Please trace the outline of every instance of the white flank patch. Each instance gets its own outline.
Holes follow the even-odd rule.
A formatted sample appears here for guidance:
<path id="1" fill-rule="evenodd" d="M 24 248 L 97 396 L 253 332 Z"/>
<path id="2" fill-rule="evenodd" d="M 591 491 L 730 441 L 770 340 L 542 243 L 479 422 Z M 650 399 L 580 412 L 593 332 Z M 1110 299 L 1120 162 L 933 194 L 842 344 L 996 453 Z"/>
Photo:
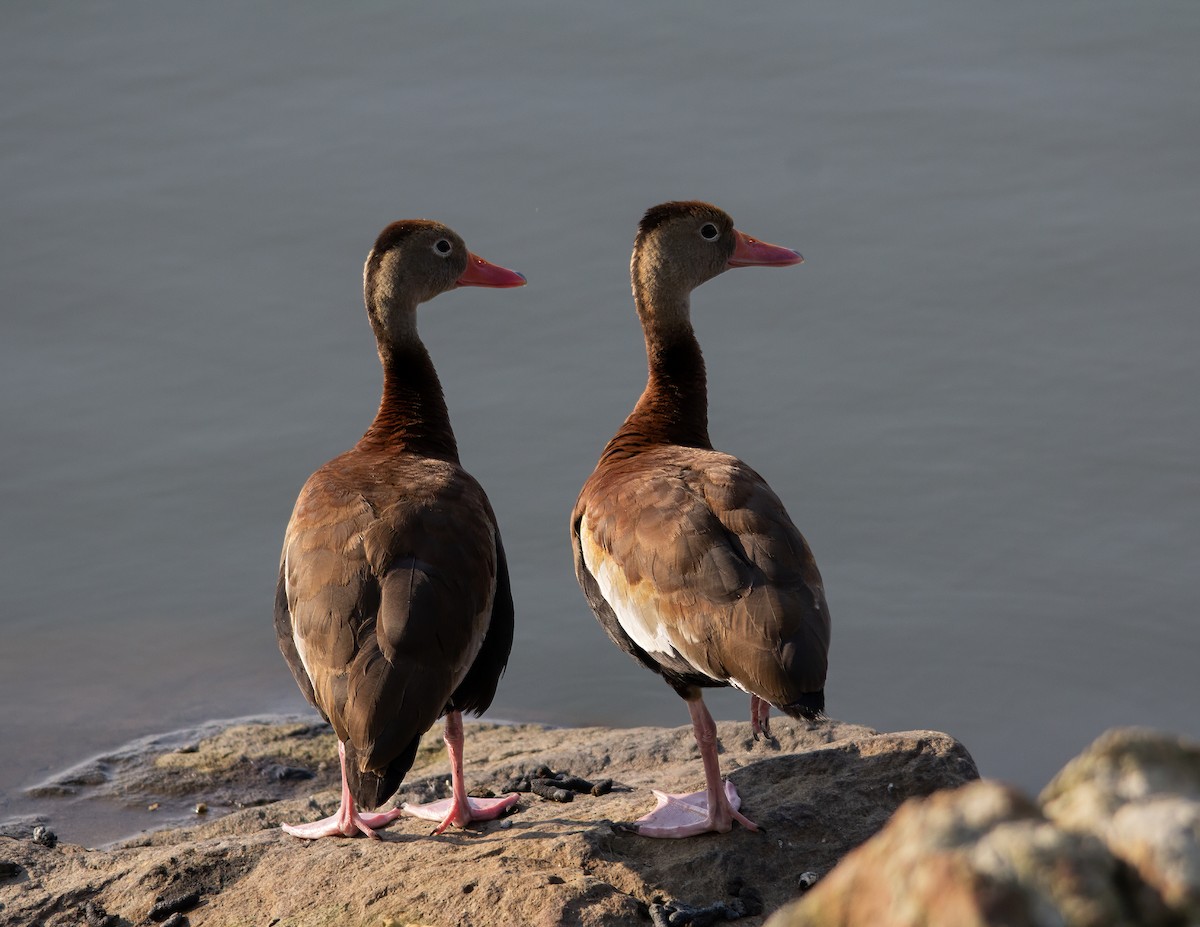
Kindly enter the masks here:
<path id="1" fill-rule="evenodd" d="M 293 620 L 293 643 L 310 682 L 314 679 L 307 659 L 305 644 L 303 638 L 297 633 Z"/>
<path id="2" fill-rule="evenodd" d="M 653 608 L 645 603 L 636 601 L 620 566 L 607 557 L 599 546 L 594 543 L 585 516 L 580 525 L 580 533 L 584 563 L 595 579 L 605 600 L 609 604 L 622 628 L 637 645 L 649 653 L 680 658 L 681 655 L 672 638 L 670 629 Z"/>
<path id="3" fill-rule="evenodd" d="M 313 681 L 313 675 L 307 659 L 305 643 L 303 639 L 297 631 L 295 616 L 291 613 L 292 591 L 287 585 L 287 579 L 290 575 L 290 545 L 285 549 L 283 571 L 285 579 L 285 595 L 288 601 L 289 621 L 292 628 L 292 637 L 294 646 L 311 684 Z"/>

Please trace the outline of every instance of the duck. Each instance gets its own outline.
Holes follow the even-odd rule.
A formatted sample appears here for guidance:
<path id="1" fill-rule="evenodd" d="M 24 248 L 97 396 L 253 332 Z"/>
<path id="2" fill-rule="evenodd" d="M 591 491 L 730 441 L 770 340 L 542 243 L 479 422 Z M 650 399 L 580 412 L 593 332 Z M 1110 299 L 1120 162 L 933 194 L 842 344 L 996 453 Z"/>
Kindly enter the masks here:
<path id="1" fill-rule="evenodd" d="M 791 266 L 804 262 L 799 252 L 753 238 L 737 229 L 728 213 L 704 201 L 672 201 L 649 208 L 638 225 L 630 266 L 634 304 L 644 333 L 649 379 L 636 405 L 607 445 L 579 494 L 570 519 L 575 572 L 587 602 L 610 639 L 642 666 L 658 674 L 687 704 L 705 775 L 705 789 L 681 795 L 654 790 L 657 806 L 630 827 L 641 836 L 667 838 L 730 832 L 734 822 L 751 831 L 759 827 L 742 813 L 736 786 L 720 777 L 716 725 L 701 696 L 704 688 L 731 686 L 750 694 L 752 732 L 768 734 L 771 707 L 799 719 L 823 721 L 831 623 L 823 582 L 810 547 L 765 479 L 738 458 L 714 449 L 709 437 L 706 369 L 689 311 L 692 290 L 730 268 Z"/>
<path id="2" fill-rule="evenodd" d="M 341 773 L 341 804 L 332 816 L 310 823 L 281 825 L 284 832 L 301 839 L 362 835 L 379 839 L 378 831 L 405 813 L 440 822 L 433 833 L 500 816 L 518 802 L 516 793 L 482 800 L 468 797 L 463 777 L 463 712 L 481 714 L 490 706 L 510 655 L 514 631 L 514 608 L 505 553 L 494 512 L 483 488 L 462 466 L 439 377 L 417 330 L 417 306 L 458 287 L 508 288 L 525 285 L 525 276 L 471 254 L 461 237 L 442 223 L 424 219 L 395 221 L 380 232 L 364 264 L 364 299 L 383 371 L 382 398 L 372 423 L 356 445 L 316 470 L 303 484 L 285 531 L 274 608 L 277 643 L 301 692 L 335 730 Z M 395 793 L 414 761 L 421 736 L 443 716 L 453 795 L 440 801 L 371 813 Z"/>

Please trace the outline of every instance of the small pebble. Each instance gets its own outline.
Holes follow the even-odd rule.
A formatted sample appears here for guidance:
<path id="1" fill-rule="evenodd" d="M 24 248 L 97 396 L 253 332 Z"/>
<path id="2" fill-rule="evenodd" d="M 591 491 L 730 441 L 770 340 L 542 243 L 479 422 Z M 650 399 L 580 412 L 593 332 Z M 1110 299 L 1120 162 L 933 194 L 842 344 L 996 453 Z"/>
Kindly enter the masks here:
<path id="1" fill-rule="evenodd" d="M 764 903 L 761 894 L 754 888 L 747 886 L 742 889 L 738 895 L 738 900 L 744 910 L 744 916 L 757 916 L 763 913 Z"/>
<path id="2" fill-rule="evenodd" d="M 147 806 L 147 810 L 152 812 L 157 811 L 160 807 L 160 802 L 153 802 Z"/>
<path id="3" fill-rule="evenodd" d="M 183 913 L 175 913 L 163 922 L 163 927 L 188 927 L 189 923 L 188 919 Z"/>
<path id="4" fill-rule="evenodd" d="M 557 875 L 551 875 L 547 877 L 547 884 L 554 885 L 558 885 L 565 884 L 565 880 L 561 877 Z"/>
<path id="5" fill-rule="evenodd" d="M 262 770 L 262 777 L 279 782 L 309 780 L 315 778 L 316 774 L 309 769 L 278 764 L 271 764 Z"/>
<path id="6" fill-rule="evenodd" d="M 652 903 L 649 907 L 649 911 L 654 927 L 671 927 L 668 917 L 668 911 L 665 905 L 658 903 Z"/>
<path id="7" fill-rule="evenodd" d="M 601 796 L 611 791 L 613 787 L 613 780 L 604 779 L 593 782 L 581 777 L 563 771 L 555 772 L 544 764 L 536 767 L 531 771 L 510 777 L 502 786 L 501 791 L 523 793 L 532 792 L 550 800 L 566 802 L 572 799 L 557 794 L 552 797 L 546 790 Z"/>
<path id="8" fill-rule="evenodd" d="M 801 891 L 806 891 L 816 884 L 819 879 L 819 874 L 813 871 L 806 871 L 799 876 L 798 883 Z"/>
<path id="9" fill-rule="evenodd" d="M 590 793 L 593 788 L 593 784 L 587 780 L 577 776 L 572 776 L 564 773 L 560 773 L 552 779 L 559 787 L 578 793 Z"/>
<path id="10" fill-rule="evenodd" d="M 208 807 L 206 803 L 200 802 L 195 806 L 194 810 L 196 814 L 201 815 L 208 813 Z"/>
<path id="11" fill-rule="evenodd" d="M 575 793 L 557 786 L 556 780 L 543 778 L 531 779 L 531 791 L 535 794 L 549 800 L 564 803 L 572 802 Z"/>
<path id="12" fill-rule="evenodd" d="M 57 835 L 43 825 L 38 825 L 33 828 L 32 837 L 32 841 L 36 844 L 49 848 L 53 848 L 57 845 L 58 839 Z"/>
<path id="13" fill-rule="evenodd" d="M 657 901 L 649 906 L 649 912 L 655 927 L 710 927 L 720 922 L 740 919 L 749 913 L 741 902 L 735 899 L 733 903 L 717 902 L 707 905 L 695 907 L 676 901 L 663 903 Z"/>
<path id="14" fill-rule="evenodd" d="M 5 860 L 0 860 L 0 878 L 9 878 L 18 875 L 22 868 L 17 864 L 13 862 Z"/>
<path id="15" fill-rule="evenodd" d="M 150 910 L 148 917 L 151 921 L 170 923 L 169 918 L 181 912 L 189 910 L 197 905 L 200 899 L 200 891 L 194 890 L 183 895 L 167 900 L 159 900 Z"/>
<path id="16" fill-rule="evenodd" d="M 89 900 L 86 904 L 84 910 L 84 916 L 87 927 L 116 927 L 120 920 L 117 916 L 108 914 L 100 904 L 93 900 Z"/>

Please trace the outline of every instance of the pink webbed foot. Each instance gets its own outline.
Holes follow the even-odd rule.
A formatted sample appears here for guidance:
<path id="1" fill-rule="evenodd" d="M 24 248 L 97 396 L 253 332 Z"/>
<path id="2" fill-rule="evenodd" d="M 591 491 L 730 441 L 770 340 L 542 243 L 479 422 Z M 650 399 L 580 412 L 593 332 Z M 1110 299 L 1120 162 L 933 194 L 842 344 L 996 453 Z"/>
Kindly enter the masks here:
<path id="1" fill-rule="evenodd" d="M 441 834 L 451 825 L 462 828 L 473 821 L 491 820 L 500 816 L 519 801 L 519 795 L 514 792 L 498 798 L 466 798 L 465 809 L 453 797 L 419 805 L 405 803 L 400 807 L 403 812 L 417 817 L 440 822 L 434 833 Z"/>
<path id="2" fill-rule="evenodd" d="M 343 806 L 334 814 L 324 819 L 306 824 L 299 825 L 281 824 L 281 829 L 286 833 L 302 839 L 319 839 L 325 837 L 354 837 L 360 833 L 375 839 L 381 839 L 375 831 L 391 823 L 401 816 L 401 809 L 395 808 L 386 812 L 361 814 L 352 808 L 348 814 Z"/>
<path id="3" fill-rule="evenodd" d="M 360 813 L 357 809 L 347 781 L 345 744 L 339 740 L 339 757 L 341 769 L 341 799 L 338 809 L 333 815 L 315 822 L 299 825 L 281 824 L 281 830 L 297 838 L 314 840 L 326 837 L 354 837 L 361 833 L 375 839 L 380 839 L 375 830 L 391 823 L 401 815 L 401 810 L 395 808 L 385 812 L 371 813 Z"/>
<path id="4" fill-rule="evenodd" d="M 738 812 L 740 798 L 734 785 L 727 780 L 723 782 L 723 802 L 718 802 L 720 807 L 709 809 L 706 790 L 684 794 L 673 794 L 652 790 L 657 800 L 657 805 L 655 809 L 635 822 L 634 827 L 640 836 L 663 838 L 681 838 L 709 832 L 725 833 L 731 830 L 734 820 L 750 831 L 759 831 L 758 826 Z"/>

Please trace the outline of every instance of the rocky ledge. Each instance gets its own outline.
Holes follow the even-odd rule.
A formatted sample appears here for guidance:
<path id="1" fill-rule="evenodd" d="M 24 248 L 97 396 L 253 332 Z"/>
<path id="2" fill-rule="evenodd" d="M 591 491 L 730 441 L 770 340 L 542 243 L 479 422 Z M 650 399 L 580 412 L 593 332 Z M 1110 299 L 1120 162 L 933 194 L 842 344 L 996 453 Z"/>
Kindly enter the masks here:
<path id="1" fill-rule="evenodd" d="M 879 834 L 848 855 L 814 890 L 770 919 L 767 927 L 855 927 L 862 924 L 910 927 L 1042 927 L 1185 927 L 1200 924 L 1200 743 L 1140 729 L 1110 730 L 1064 768 L 1034 802 L 1012 788 L 987 780 L 906 803 Z"/>
<path id="2" fill-rule="evenodd" d="M 249 925 L 289 927 L 312 925 L 595 925 L 711 923 L 740 915 L 739 924 L 756 925 L 879 829 L 905 800 L 978 778 L 968 751 L 950 737 L 932 732 L 881 733 L 836 721 L 813 725 L 775 718 L 775 743 L 752 740 L 748 724 L 721 723 L 722 766 L 742 795 L 743 811 L 764 829 L 673 841 L 642 839 L 620 827 L 653 807 L 650 785 L 680 792 L 701 786 L 702 771 L 690 728 L 556 729 L 530 725 L 468 724 L 466 743 L 468 784 L 494 791 L 564 772 L 598 785 L 599 795 L 553 787 L 523 794 L 515 814 L 470 828 L 430 837 L 431 822 L 405 817 L 382 832 L 384 838 L 301 841 L 281 833 L 278 823 L 308 820 L 333 812 L 338 798 L 335 742 L 327 727 L 303 723 L 235 725 L 148 756 L 125 752 L 79 768 L 42 788 L 47 801 L 72 802 L 72 792 L 103 790 L 132 809 L 206 807 L 193 821 L 236 808 L 218 819 L 160 832 L 93 851 L 24 832 L 0 841 L 0 923 L 56 925 Z M 447 794 L 448 764 L 439 735 L 428 734 L 397 800 L 422 801 Z"/>
<path id="3" fill-rule="evenodd" d="M 742 793 L 743 811 L 764 829 L 674 841 L 641 839 L 621 827 L 654 806 L 648 788 L 695 789 L 703 779 L 690 728 L 574 729 L 476 724 L 467 728 L 468 781 L 479 789 L 533 788 L 506 819 L 434 837 L 429 822 L 403 817 L 381 839 L 299 841 L 282 834 L 276 825 L 330 814 L 337 802 L 335 746 L 327 727 L 302 723 L 251 723 L 210 730 L 197 740 L 78 769 L 45 787 L 46 800 L 70 801 L 78 789 L 108 789 L 107 801 L 187 811 L 195 823 L 95 850 L 55 842 L 52 834 L 27 828 L 0 840 L 0 923 L 105 927 L 148 924 L 304 927 L 308 925 L 702 925 L 735 919 L 741 925 L 976 924 L 1183 924 L 1196 919 L 1199 875 L 1196 801 L 1200 796 L 1200 750 L 1193 744 L 1140 732 L 1115 732 L 1062 772 L 1037 804 L 998 784 L 981 781 L 966 748 L 944 734 L 926 731 L 887 734 L 835 721 L 813 726 L 776 718 L 774 743 L 752 740 L 748 724 L 720 723 L 723 769 Z M 428 736 L 398 800 L 421 801 L 446 794 L 448 768 L 439 736 Z"/>

